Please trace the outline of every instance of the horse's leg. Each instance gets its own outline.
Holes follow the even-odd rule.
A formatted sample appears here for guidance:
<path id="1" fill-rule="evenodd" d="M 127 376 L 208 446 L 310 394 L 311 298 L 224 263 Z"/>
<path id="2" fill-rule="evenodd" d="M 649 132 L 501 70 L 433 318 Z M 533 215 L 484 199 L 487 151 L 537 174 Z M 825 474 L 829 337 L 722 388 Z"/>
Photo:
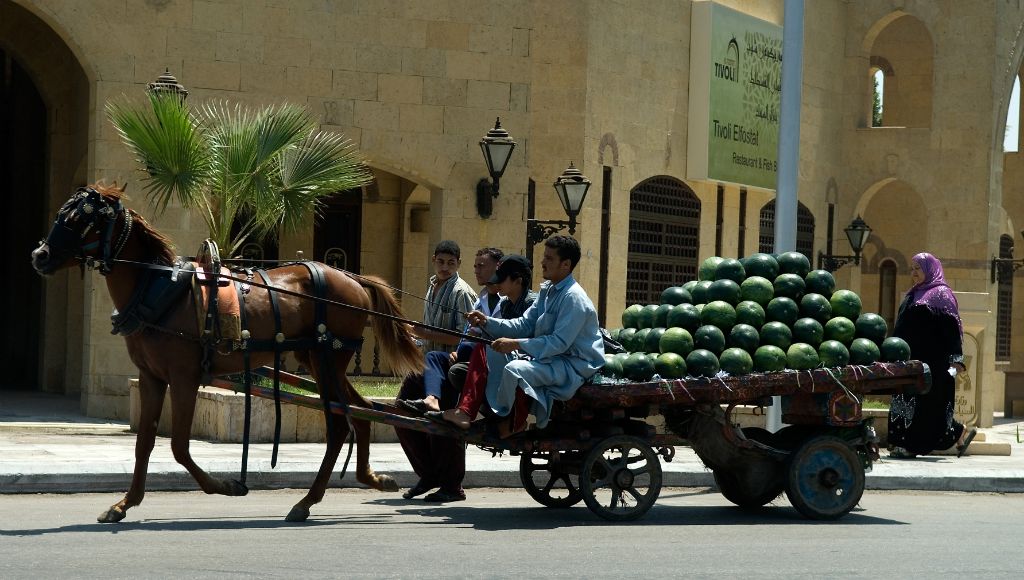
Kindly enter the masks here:
<path id="1" fill-rule="evenodd" d="M 190 439 L 198 388 L 198 379 L 186 382 L 175 378 L 170 385 L 170 393 L 172 408 L 172 423 L 171 446 L 174 459 L 190 473 L 205 493 L 232 496 L 245 496 L 248 492 L 247 486 L 234 480 L 223 480 L 214 478 L 198 466 L 192 458 L 189 451 Z"/>
<path id="2" fill-rule="evenodd" d="M 306 495 L 297 503 L 293 507 L 286 517 L 286 521 L 293 522 L 302 522 L 308 518 L 311 507 L 323 499 L 339 455 L 349 431 L 348 423 L 343 415 L 333 415 L 327 425 L 329 429 L 327 445 L 319 471 Z M 314 371 L 314 377 L 318 376 Z"/>
<path id="3" fill-rule="evenodd" d="M 131 485 L 124 498 L 112 506 L 97 518 L 100 523 L 111 523 L 123 520 L 128 509 L 141 504 L 145 493 L 145 485 L 151 453 L 154 447 L 158 422 L 160 417 L 167 385 L 160 380 L 147 373 L 140 372 L 139 384 L 140 410 L 140 417 L 135 449 L 135 466 Z"/>

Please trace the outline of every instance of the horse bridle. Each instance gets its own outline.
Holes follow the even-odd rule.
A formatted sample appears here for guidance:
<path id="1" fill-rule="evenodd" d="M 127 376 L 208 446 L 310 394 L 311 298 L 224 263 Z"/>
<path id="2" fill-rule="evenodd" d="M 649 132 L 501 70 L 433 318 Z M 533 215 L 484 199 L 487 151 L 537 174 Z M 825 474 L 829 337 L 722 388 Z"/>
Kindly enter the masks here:
<path id="1" fill-rule="evenodd" d="M 103 275 L 109 274 L 113 263 L 125 246 L 131 234 L 133 220 L 130 210 L 122 205 L 120 198 L 110 202 L 93 188 L 82 187 L 60 208 L 49 236 L 41 244 L 46 244 L 50 250 L 51 256 L 60 259 L 65 259 L 76 251 L 75 258 L 81 261 L 83 268 L 97 269 Z M 113 232 L 120 215 L 124 215 L 124 225 L 116 242 L 113 241 Z M 85 243 L 86 238 L 95 229 L 100 235 L 96 241 Z M 85 225 L 73 228 L 71 223 L 80 223 Z M 98 249 L 96 256 L 87 253 Z M 75 231 L 80 227 L 82 231 Z"/>

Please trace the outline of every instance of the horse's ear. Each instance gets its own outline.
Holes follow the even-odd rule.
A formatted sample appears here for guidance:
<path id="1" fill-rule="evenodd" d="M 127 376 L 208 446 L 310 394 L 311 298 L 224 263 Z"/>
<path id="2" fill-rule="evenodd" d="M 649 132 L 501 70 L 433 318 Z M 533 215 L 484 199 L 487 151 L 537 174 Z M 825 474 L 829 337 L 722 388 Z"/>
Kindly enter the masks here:
<path id="1" fill-rule="evenodd" d="M 124 193 L 126 190 L 127 186 L 127 182 L 125 182 L 121 187 L 120 189 L 121 193 Z"/>

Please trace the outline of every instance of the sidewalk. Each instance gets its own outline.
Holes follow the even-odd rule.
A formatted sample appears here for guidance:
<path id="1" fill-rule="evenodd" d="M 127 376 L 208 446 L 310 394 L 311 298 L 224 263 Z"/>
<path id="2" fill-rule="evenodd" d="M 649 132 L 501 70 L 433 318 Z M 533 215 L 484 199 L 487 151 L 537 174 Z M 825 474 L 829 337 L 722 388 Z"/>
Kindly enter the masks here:
<path id="1" fill-rule="evenodd" d="M 128 424 L 88 418 L 78 412 L 77 399 L 39 393 L 0 392 L 0 493 L 37 493 L 124 492 L 128 487 L 134 465 L 134 434 L 128 431 Z M 1017 442 L 1018 428 L 1024 440 L 1024 419 L 1004 420 L 997 416 L 995 427 L 981 430 L 987 443 L 1009 445 L 1010 455 L 931 456 L 912 460 L 890 460 L 884 457 L 867 476 L 867 489 L 1024 493 L 1024 444 Z M 270 468 L 271 444 L 250 445 L 247 485 L 252 489 L 308 488 L 318 470 L 324 449 L 322 444 L 290 443 L 281 445 L 276 469 Z M 472 446 L 468 449 L 465 487 L 520 487 L 519 458 L 506 455 L 496 457 Z M 150 463 L 147 490 L 196 490 L 196 484 L 171 455 L 169 438 L 158 438 Z M 192 440 L 191 453 L 201 467 L 221 477 L 238 478 L 242 445 Z M 713 487 L 713 478 L 690 448 L 679 447 L 672 463 L 663 463 L 664 486 Z M 403 488 L 411 487 L 417 480 L 398 444 L 372 444 L 371 461 L 375 471 L 392 475 Z M 343 480 L 332 479 L 331 487 L 357 486 L 350 468 Z"/>

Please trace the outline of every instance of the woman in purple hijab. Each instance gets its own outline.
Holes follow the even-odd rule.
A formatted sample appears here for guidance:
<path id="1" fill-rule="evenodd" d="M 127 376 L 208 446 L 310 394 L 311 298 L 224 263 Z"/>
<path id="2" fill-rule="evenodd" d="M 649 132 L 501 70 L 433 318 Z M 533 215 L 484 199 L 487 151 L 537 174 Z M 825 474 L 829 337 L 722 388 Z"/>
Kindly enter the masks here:
<path id="1" fill-rule="evenodd" d="M 920 253 L 912 257 L 911 270 L 912 286 L 901 303 L 895 324 L 893 335 L 904 339 L 910 346 L 912 358 L 927 363 L 931 369 L 932 385 L 928 393 L 916 395 L 893 395 L 888 424 L 890 458 L 909 458 L 956 446 L 961 457 L 976 434 L 976 429 L 969 429 L 954 419 L 955 378 L 947 369 L 965 372 L 962 350 L 962 325 L 955 296 L 945 280 L 941 262 L 930 253 Z"/>

